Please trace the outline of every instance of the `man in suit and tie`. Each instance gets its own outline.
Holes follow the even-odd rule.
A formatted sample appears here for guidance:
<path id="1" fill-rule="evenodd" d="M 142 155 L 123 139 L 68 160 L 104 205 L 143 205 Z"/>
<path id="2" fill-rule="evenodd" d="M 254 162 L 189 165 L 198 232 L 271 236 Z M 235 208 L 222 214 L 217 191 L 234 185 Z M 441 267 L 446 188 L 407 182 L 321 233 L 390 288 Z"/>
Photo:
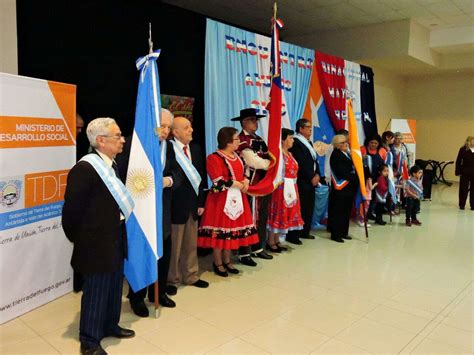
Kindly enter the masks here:
<path id="1" fill-rule="evenodd" d="M 177 164 L 173 147 L 171 143 L 167 141 L 173 120 L 173 115 L 168 109 L 161 109 L 161 115 L 159 140 L 162 144 L 156 144 L 157 149 L 160 149 L 163 171 L 163 188 L 162 201 L 163 221 L 162 225 L 163 229 L 163 255 L 158 261 L 159 304 L 164 307 L 168 307 L 172 308 L 176 307 L 176 303 L 166 295 L 166 289 L 171 253 L 171 207 L 172 191 L 176 189 L 181 184 L 183 177 L 181 172 Z M 154 303 L 154 283 L 147 288 L 134 292 L 130 287 L 127 297 L 129 298 L 132 310 L 135 314 L 141 317 L 149 317 L 149 311 L 144 301 L 148 291 L 148 298 L 150 302 Z M 131 145 L 131 139 L 127 139 L 123 152 L 117 157 L 117 161 L 122 181 L 126 183 Z"/>
<path id="2" fill-rule="evenodd" d="M 203 159 L 200 147 L 196 144 L 191 143 L 193 130 L 191 123 L 186 117 L 175 117 L 172 128 L 174 138 L 171 142 L 174 150 L 177 162 L 182 172 L 183 180 L 180 186 L 174 190 L 171 205 L 171 235 L 172 243 L 170 267 L 168 275 L 168 285 L 165 293 L 172 295 L 176 295 L 179 284 L 190 285 L 200 288 L 205 288 L 209 286 L 208 282 L 199 279 L 198 273 L 199 269 L 197 253 L 197 237 L 198 217 L 203 214 L 205 198 L 204 191 L 207 179 L 205 172 Z"/>
<path id="3" fill-rule="evenodd" d="M 129 338 L 135 335 L 134 331 L 122 328 L 118 324 L 120 318 L 124 260 L 127 256 L 127 241 L 125 227 L 125 220 L 131 214 L 133 207 L 130 196 L 118 177 L 118 171 L 114 159 L 123 149 L 124 139 L 118 126 L 113 118 L 97 118 L 88 124 L 87 135 L 93 151 L 78 162 L 69 172 L 65 194 L 62 218 L 62 224 L 66 237 L 74 244 L 71 262 L 73 269 L 84 276 L 84 280 L 80 316 L 80 340 L 82 354 L 106 354 L 99 342 L 105 337 Z"/>
<path id="4" fill-rule="evenodd" d="M 303 118 L 296 121 L 296 132 L 293 146 L 290 151 L 295 159 L 298 163 L 298 170 L 297 183 L 300 199 L 301 214 L 304 222 L 304 226 L 302 231 L 289 231 L 286 237 L 286 241 L 298 245 L 302 244 L 300 238 L 307 239 L 316 239 L 310 233 L 313 213 L 315 202 L 315 187 L 320 183 L 320 172 L 316 152 L 313 147 L 311 139 L 312 135 L 312 123 L 308 120 Z"/>

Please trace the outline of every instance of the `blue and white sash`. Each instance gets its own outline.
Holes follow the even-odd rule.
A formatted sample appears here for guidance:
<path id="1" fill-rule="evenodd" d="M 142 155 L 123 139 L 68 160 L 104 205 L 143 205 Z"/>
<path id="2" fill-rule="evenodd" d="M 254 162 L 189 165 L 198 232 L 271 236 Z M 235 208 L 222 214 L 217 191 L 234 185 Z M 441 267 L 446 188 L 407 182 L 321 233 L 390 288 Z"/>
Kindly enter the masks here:
<path id="1" fill-rule="evenodd" d="M 114 170 L 110 167 L 94 152 L 83 157 L 80 161 L 87 161 L 96 171 L 110 192 L 117 203 L 126 220 L 129 218 L 135 205 L 132 197 L 120 179 L 115 174 Z"/>
<path id="2" fill-rule="evenodd" d="M 317 156 L 316 152 L 314 149 L 314 148 L 305 137 L 298 133 L 297 132 L 294 136 L 294 138 L 298 139 L 310 152 L 312 156 L 314 163 L 314 168 L 316 168 Z"/>
<path id="3" fill-rule="evenodd" d="M 167 147 L 168 145 L 166 140 L 165 140 L 160 143 L 161 145 L 161 156 L 162 170 L 164 170 L 166 164 L 167 152 Z"/>
<path id="4" fill-rule="evenodd" d="M 413 189 L 416 193 L 417 195 L 420 199 L 423 198 L 423 189 L 421 188 L 414 182 L 410 179 L 406 181 L 406 183 L 410 189 Z"/>
<path id="5" fill-rule="evenodd" d="M 185 173 L 186 176 L 193 187 L 197 196 L 199 193 L 199 188 L 201 181 L 201 177 L 197 170 L 194 166 L 191 161 L 184 153 L 177 143 L 173 140 L 171 140 L 173 145 L 176 157 L 178 163 Z"/>
<path id="6" fill-rule="evenodd" d="M 377 201 L 378 202 L 382 203 L 386 203 L 386 199 L 388 195 L 388 191 L 383 194 L 384 195 L 380 194 L 376 189 L 375 193 Z"/>

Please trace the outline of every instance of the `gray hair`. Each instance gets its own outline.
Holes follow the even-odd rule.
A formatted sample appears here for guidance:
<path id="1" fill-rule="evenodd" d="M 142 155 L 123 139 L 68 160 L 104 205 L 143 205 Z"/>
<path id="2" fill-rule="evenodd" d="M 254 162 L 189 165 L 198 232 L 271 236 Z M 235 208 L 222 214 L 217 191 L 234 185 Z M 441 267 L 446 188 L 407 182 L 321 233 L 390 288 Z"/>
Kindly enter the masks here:
<path id="1" fill-rule="evenodd" d="M 332 145 L 335 147 L 337 147 L 337 144 L 347 141 L 347 137 L 346 136 L 342 134 L 337 134 L 339 135 L 335 135 L 332 140 Z"/>
<path id="2" fill-rule="evenodd" d="M 101 117 L 93 120 L 88 124 L 86 131 L 87 136 L 91 146 L 97 149 L 97 143 L 96 138 L 101 135 L 105 136 L 108 135 L 108 128 L 113 125 L 117 125 L 116 121 L 112 118 L 108 117 Z"/>
<path id="3" fill-rule="evenodd" d="M 167 110 L 169 109 L 161 108 L 161 116 L 162 118 L 164 114 L 169 114 L 171 119 L 171 124 L 172 124 L 174 119 L 174 115 L 171 111 Z"/>

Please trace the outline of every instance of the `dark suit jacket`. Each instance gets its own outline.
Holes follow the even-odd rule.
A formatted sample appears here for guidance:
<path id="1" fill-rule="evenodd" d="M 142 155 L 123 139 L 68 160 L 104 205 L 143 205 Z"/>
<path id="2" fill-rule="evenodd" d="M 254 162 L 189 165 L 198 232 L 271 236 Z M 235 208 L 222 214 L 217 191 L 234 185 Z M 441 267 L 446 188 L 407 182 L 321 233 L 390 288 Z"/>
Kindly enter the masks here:
<path id="1" fill-rule="evenodd" d="M 290 150 L 293 156 L 298 163 L 298 170 L 297 183 L 299 191 L 310 191 L 314 189 L 314 187 L 311 182 L 312 178 L 316 175 L 320 175 L 320 171 L 318 162 L 313 160 L 313 158 L 311 154 L 304 144 L 295 138 L 293 146 Z"/>
<path id="2" fill-rule="evenodd" d="M 71 264 L 74 270 L 83 274 L 94 273 L 107 273 L 119 270 L 123 263 L 123 259 L 127 256 L 127 242 L 124 225 L 120 220 L 120 210 L 118 205 L 102 180 L 93 167 L 88 162 L 78 162 L 70 171 L 68 175 L 62 214 L 62 226 L 67 238 L 74 243 Z"/>
<path id="3" fill-rule="evenodd" d="M 173 185 L 168 188 L 164 188 L 162 198 L 163 202 L 162 206 L 163 214 L 163 238 L 168 238 L 171 233 L 171 204 L 173 191 L 183 182 L 183 173 L 177 163 L 172 143 L 166 140 L 167 148 L 167 154 L 165 166 L 163 170 L 163 177 L 171 177 L 173 180 Z M 131 147 L 131 137 L 127 137 L 126 142 L 124 146 L 123 151 L 116 159 L 120 175 L 122 182 L 126 183 L 126 178 L 128 170 L 128 166 Z"/>
<path id="4" fill-rule="evenodd" d="M 358 185 L 358 178 L 356 174 L 352 160 L 346 156 L 343 152 L 338 149 L 334 149 L 330 159 L 330 164 L 333 175 L 339 180 L 343 179 L 349 181 L 349 184 L 341 190 L 333 190 L 342 195 L 347 195 L 347 196 L 355 194 Z"/>
<path id="5" fill-rule="evenodd" d="M 199 173 L 201 177 L 201 183 L 199 187 L 199 195 L 197 196 L 191 184 L 182 170 L 183 178 L 183 182 L 173 193 L 173 198 L 171 204 L 171 218 L 173 224 L 185 224 L 191 214 L 196 221 L 198 217 L 197 208 L 204 207 L 205 201 L 205 195 L 204 190 L 207 186 L 207 180 L 201 148 L 196 143 L 192 143 L 188 146 L 190 147 L 192 163 Z"/>

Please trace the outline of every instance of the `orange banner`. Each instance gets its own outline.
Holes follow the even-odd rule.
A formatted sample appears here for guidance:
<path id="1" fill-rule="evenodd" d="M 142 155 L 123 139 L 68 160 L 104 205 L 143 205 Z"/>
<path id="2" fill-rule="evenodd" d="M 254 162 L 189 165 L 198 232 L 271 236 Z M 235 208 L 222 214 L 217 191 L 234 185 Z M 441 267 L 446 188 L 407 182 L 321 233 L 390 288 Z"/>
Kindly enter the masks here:
<path id="1" fill-rule="evenodd" d="M 58 119 L 31 117 L 0 116 L 0 148 L 21 148 L 40 147 L 63 146 L 69 146 L 76 145 L 62 119 Z"/>
<path id="2" fill-rule="evenodd" d="M 69 170 L 61 170 L 57 171 L 53 171 L 30 174 L 25 174 L 25 208 L 27 208 L 61 201 L 64 199 L 64 195 L 67 182 L 67 177 Z"/>

